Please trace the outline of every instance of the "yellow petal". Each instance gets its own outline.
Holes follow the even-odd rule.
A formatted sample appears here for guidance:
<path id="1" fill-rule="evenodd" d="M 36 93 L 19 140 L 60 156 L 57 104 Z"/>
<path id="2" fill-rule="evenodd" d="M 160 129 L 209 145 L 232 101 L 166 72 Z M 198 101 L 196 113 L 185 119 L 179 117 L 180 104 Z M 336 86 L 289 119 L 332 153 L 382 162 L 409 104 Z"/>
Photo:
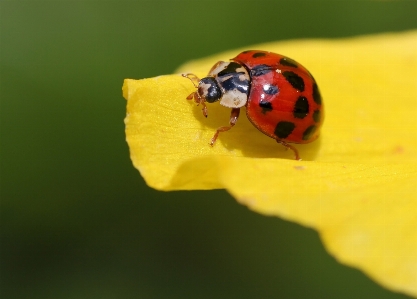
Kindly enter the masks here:
<path id="1" fill-rule="evenodd" d="M 125 79 L 122 95 L 127 99 L 126 134 L 133 163 L 151 187 L 162 190 L 206 189 L 225 188 L 241 203 L 262 214 L 278 216 L 317 229 L 327 249 L 341 262 L 357 267 L 388 288 L 417 297 L 417 31 L 399 34 L 388 34 L 336 40 L 307 40 L 271 43 L 251 46 L 246 49 L 262 49 L 286 55 L 302 63 L 315 77 L 320 87 L 325 105 L 326 117 L 320 138 L 311 144 L 297 146 L 304 161 L 294 161 L 291 153 L 253 127 L 243 113 L 232 130 L 221 134 L 214 148 L 208 144 L 217 127 L 228 124 L 230 110 L 215 104 L 208 105 L 209 118 L 204 118 L 200 108 L 184 98 L 195 90 L 190 81 L 176 74 L 141 80 Z M 232 58 L 243 48 L 185 64 L 179 71 L 204 76 L 215 62 Z"/>

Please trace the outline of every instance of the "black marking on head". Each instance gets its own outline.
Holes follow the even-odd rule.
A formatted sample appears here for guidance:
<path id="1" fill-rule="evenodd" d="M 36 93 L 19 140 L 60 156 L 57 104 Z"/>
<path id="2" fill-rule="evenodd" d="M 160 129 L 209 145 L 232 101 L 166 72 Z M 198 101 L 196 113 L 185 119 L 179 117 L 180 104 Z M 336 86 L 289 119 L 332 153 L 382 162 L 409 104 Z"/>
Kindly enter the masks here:
<path id="1" fill-rule="evenodd" d="M 310 126 L 304 131 L 302 139 L 305 140 L 309 140 L 313 134 L 314 134 L 317 128 L 315 125 L 311 125 L 313 126 Z"/>
<path id="2" fill-rule="evenodd" d="M 284 57 L 280 59 L 279 63 L 284 66 L 287 66 L 297 68 L 298 66 L 297 62 L 287 57 Z"/>
<path id="3" fill-rule="evenodd" d="M 316 122 L 320 122 L 321 116 L 320 110 L 315 110 L 312 116 L 314 121 Z"/>
<path id="4" fill-rule="evenodd" d="M 277 86 L 270 84 L 266 84 L 263 86 L 263 90 L 266 94 L 270 95 L 274 95 L 278 93 L 279 92 L 279 88 Z"/>
<path id="5" fill-rule="evenodd" d="M 316 103 L 320 105 L 321 105 L 322 101 L 321 95 L 317 85 L 315 81 L 313 84 L 313 98 Z"/>
<path id="6" fill-rule="evenodd" d="M 295 73 L 291 71 L 284 71 L 282 74 L 291 85 L 298 90 L 302 92 L 302 90 L 303 92 L 305 87 L 304 83 L 304 80 L 299 76 Z"/>
<path id="7" fill-rule="evenodd" d="M 198 88 L 198 92 L 200 96 L 204 96 L 205 100 L 210 103 L 212 103 L 218 101 L 222 96 L 222 92 L 216 81 L 213 77 L 206 77 L 201 79 L 200 83 L 209 84 L 210 86 L 207 90 L 207 94 L 204 94 L 204 90 L 200 87 Z"/>
<path id="8" fill-rule="evenodd" d="M 261 64 L 256 66 L 251 69 L 251 76 L 261 76 L 268 73 L 272 71 L 272 70 L 271 66 L 265 65 L 266 64 Z"/>
<path id="9" fill-rule="evenodd" d="M 275 128 L 274 133 L 277 137 L 282 139 L 287 137 L 291 134 L 295 127 L 295 124 L 291 122 L 281 121 L 280 123 L 279 121 Z"/>
<path id="10" fill-rule="evenodd" d="M 236 62 L 230 62 L 224 70 L 221 71 L 216 75 L 220 77 L 229 75 L 235 73 L 237 73 L 237 69 L 243 67 L 242 65 Z"/>
<path id="11" fill-rule="evenodd" d="M 303 96 L 299 96 L 296 102 L 295 103 L 293 113 L 294 117 L 302 119 L 308 115 L 309 111 L 309 104 L 307 98 Z"/>
<path id="12" fill-rule="evenodd" d="M 262 52 L 257 52 L 253 54 L 252 57 L 255 58 L 262 57 L 266 56 L 266 53 Z"/>
<path id="13" fill-rule="evenodd" d="M 262 109 L 262 113 L 265 114 L 268 112 L 272 111 L 273 109 L 271 102 L 266 101 L 262 101 L 262 99 L 259 103 L 259 105 Z"/>

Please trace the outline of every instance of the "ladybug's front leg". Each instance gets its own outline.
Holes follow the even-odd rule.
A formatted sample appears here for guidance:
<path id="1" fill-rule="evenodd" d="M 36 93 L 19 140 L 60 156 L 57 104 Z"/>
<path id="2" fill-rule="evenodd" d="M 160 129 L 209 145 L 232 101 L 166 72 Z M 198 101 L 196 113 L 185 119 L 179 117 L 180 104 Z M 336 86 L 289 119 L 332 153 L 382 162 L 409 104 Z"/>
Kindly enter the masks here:
<path id="1" fill-rule="evenodd" d="M 205 100 L 199 97 L 197 92 L 193 92 L 185 99 L 190 100 L 195 99 L 193 100 L 197 103 L 197 107 L 200 104 L 202 104 L 203 108 L 202 107 L 203 114 L 206 118 L 208 116 L 207 112 L 207 108 L 205 102 Z"/>
<path id="2" fill-rule="evenodd" d="M 236 123 L 238 119 L 240 112 L 240 108 L 232 108 L 232 109 L 229 122 L 230 126 L 227 126 L 219 127 L 214 135 L 211 140 L 210 145 L 213 146 L 217 139 L 220 132 L 224 132 L 230 130 Z"/>

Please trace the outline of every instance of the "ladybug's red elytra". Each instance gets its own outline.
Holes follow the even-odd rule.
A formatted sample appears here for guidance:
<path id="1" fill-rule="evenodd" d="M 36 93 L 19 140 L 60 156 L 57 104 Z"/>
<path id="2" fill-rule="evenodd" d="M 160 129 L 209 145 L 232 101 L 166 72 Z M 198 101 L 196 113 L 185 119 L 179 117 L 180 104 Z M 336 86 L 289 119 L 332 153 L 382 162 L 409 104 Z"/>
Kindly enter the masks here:
<path id="1" fill-rule="evenodd" d="M 293 151 L 296 160 L 301 160 L 296 148 L 288 143 L 308 143 L 317 139 L 324 115 L 322 100 L 318 86 L 314 78 L 306 68 L 288 57 L 270 52 L 257 50 L 249 50 L 239 54 L 229 62 L 219 61 L 212 67 L 207 76 L 201 79 L 191 73 L 182 75 L 192 81 L 197 90 L 191 93 L 187 98 L 189 100 L 193 99 L 198 104 L 203 104 L 203 115 L 207 118 L 207 109 L 206 102 L 211 103 L 219 101 L 221 105 L 232 109 L 228 126 L 219 127 L 210 142 L 212 146 L 221 132 L 228 131 L 236 124 L 241 108 L 246 106 L 246 115 L 253 125 L 260 131 Z"/>

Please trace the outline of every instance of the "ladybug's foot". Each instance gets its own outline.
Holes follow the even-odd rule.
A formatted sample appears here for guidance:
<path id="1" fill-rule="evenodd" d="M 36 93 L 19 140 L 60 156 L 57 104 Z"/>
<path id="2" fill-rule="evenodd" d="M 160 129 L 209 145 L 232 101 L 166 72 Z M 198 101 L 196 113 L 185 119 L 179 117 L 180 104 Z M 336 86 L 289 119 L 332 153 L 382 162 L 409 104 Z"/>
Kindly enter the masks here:
<path id="1" fill-rule="evenodd" d="M 194 100 L 197 104 L 197 106 L 201 104 L 202 104 L 203 108 L 202 107 L 203 114 L 207 119 L 208 114 L 207 113 L 207 107 L 205 103 L 205 99 L 200 97 L 199 96 L 197 92 L 194 92 Z"/>
<path id="2" fill-rule="evenodd" d="M 298 151 L 295 147 L 284 141 L 281 141 L 277 140 L 277 142 L 281 144 L 288 149 L 292 150 L 295 156 L 295 160 L 301 160 L 300 156 L 299 155 Z"/>
<path id="3" fill-rule="evenodd" d="M 195 93 L 197 92 L 193 92 L 185 98 L 188 100 L 192 100 L 195 96 Z"/>
<path id="4" fill-rule="evenodd" d="M 221 133 L 219 132 L 224 132 L 229 130 L 233 127 L 232 125 L 230 126 L 219 127 L 214 135 L 210 141 L 210 146 L 214 146 L 215 143 L 217 139 L 219 134 Z"/>
<path id="5" fill-rule="evenodd" d="M 203 106 L 202 111 L 203 111 L 203 115 L 207 118 L 208 114 L 207 113 L 207 107 L 205 103 L 206 102 L 201 102 L 202 106 Z"/>
<path id="6" fill-rule="evenodd" d="M 203 114 L 206 118 L 208 116 L 206 104 L 204 99 L 199 97 L 197 92 L 193 92 L 185 98 L 188 100 L 190 100 L 194 99 L 194 102 L 198 105 L 202 104 L 203 108 L 202 107 L 203 113 Z"/>
<path id="7" fill-rule="evenodd" d="M 213 146 L 217 139 L 219 134 L 222 132 L 224 132 L 230 130 L 236 123 L 239 116 L 240 110 L 240 108 L 233 108 L 231 112 L 230 118 L 229 122 L 230 126 L 227 126 L 219 127 L 216 132 L 212 138 L 210 142 L 210 145 Z"/>

